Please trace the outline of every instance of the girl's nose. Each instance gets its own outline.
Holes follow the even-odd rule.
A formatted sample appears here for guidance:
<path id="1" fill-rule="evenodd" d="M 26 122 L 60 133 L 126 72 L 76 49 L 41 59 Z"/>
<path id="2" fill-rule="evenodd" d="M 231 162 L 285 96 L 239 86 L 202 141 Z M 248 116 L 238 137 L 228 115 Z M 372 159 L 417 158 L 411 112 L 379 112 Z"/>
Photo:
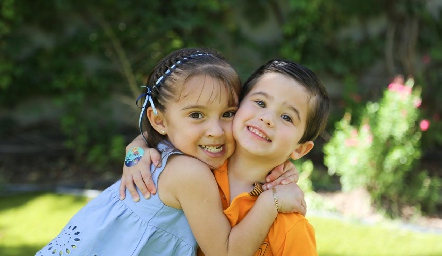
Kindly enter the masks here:
<path id="1" fill-rule="evenodd" d="M 222 128 L 221 123 L 220 125 L 219 121 L 214 121 L 212 122 L 211 122 L 207 130 L 207 136 L 214 137 L 218 137 L 223 135 L 224 134 L 224 130 Z"/>

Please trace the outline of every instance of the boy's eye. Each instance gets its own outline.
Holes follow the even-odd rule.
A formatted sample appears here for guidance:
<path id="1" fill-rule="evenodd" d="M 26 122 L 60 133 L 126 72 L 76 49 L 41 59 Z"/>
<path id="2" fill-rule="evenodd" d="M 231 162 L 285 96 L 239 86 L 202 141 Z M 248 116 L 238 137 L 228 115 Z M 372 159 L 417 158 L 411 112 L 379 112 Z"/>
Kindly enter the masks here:
<path id="1" fill-rule="evenodd" d="M 224 113 L 223 113 L 222 117 L 227 118 L 235 117 L 233 116 L 237 113 L 234 111 L 228 111 Z"/>
<path id="2" fill-rule="evenodd" d="M 265 102 L 260 100 L 255 100 L 255 103 L 259 106 L 263 108 L 267 107 L 266 106 Z"/>
<path id="3" fill-rule="evenodd" d="M 292 122 L 292 118 L 288 115 L 282 115 L 282 117 L 281 115 L 282 119 L 288 122 Z"/>
<path id="4" fill-rule="evenodd" d="M 200 119 L 203 118 L 203 114 L 198 112 L 192 112 L 194 113 L 190 113 L 189 117 L 196 119 Z"/>

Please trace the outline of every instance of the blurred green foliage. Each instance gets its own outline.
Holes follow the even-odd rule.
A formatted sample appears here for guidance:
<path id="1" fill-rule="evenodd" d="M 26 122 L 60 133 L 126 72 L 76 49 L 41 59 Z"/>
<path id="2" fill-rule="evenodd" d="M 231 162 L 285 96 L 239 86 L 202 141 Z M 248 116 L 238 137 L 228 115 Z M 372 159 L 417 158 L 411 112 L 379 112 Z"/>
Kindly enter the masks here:
<path id="1" fill-rule="evenodd" d="M 348 112 L 342 120 L 336 123 L 336 129 L 331 140 L 324 146 L 325 163 L 329 168 L 329 172 L 338 174 L 341 178 L 342 189 L 346 191 L 361 187 L 366 189 L 371 195 L 373 202 L 378 209 L 393 217 L 402 216 L 406 207 L 411 206 L 428 213 L 434 213 L 439 199 L 439 192 L 442 187 L 442 179 L 430 176 L 427 171 L 421 168 L 418 163 L 421 155 L 421 130 L 426 131 L 427 127 L 419 125 L 420 120 L 421 88 L 413 88 L 414 82 L 411 78 L 404 84 L 402 78 L 397 78 L 388 88 L 379 102 L 369 102 L 364 109 L 360 122 L 351 124 L 351 117 Z"/>
<path id="2" fill-rule="evenodd" d="M 363 1 L 341 0 L 263 0 L 253 1 L 215 0 L 119 1 L 113 0 L 79 1 L 67 0 L 33 1 L 1 0 L 0 5 L 0 107 L 7 111 L 34 98 L 50 99 L 64 112 L 60 120 L 60 128 L 66 136 L 66 145 L 74 151 L 77 158 L 99 165 L 111 162 L 120 164 L 127 141 L 122 137 L 117 122 L 111 118 L 115 113 L 102 102 L 117 100 L 135 107 L 134 101 L 140 92 L 139 87 L 158 60 L 170 52 L 180 47 L 204 46 L 214 48 L 222 52 L 237 69 L 243 79 L 262 63 L 271 58 L 280 57 L 292 59 L 309 67 L 322 77 L 332 78 L 340 94 L 333 99 L 333 111 L 329 124 L 339 121 L 346 110 L 351 110 L 355 122 L 363 116 L 365 102 L 378 100 L 384 91 L 382 86 L 365 87 L 368 79 L 387 80 L 397 74 L 412 76 L 422 87 L 421 116 L 430 120 L 430 129 L 420 140 L 423 153 L 442 148 L 441 122 L 442 106 L 440 102 L 442 77 L 442 26 L 439 7 L 430 6 L 428 1 L 413 0 Z M 330 124 L 326 131 L 333 136 L 334 127 Z M 317 176 L 315 172 L 311 176 L 314 185 Z M 269 30 L 265 24 L 275 24 Z M 328 180 L 321 178 L 322 184 Z"/>

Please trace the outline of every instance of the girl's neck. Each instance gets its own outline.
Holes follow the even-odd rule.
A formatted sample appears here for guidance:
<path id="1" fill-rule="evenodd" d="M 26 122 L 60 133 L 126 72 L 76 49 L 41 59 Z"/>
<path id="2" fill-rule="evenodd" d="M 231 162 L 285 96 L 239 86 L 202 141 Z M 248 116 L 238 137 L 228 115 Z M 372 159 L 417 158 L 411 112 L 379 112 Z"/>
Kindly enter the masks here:
<path id="1" fill-rule="evenodd" d="M 266 178 L 268 174 L 275 166 L 270 166 L 268 159 L 265 160 L 259 157 L 251 155 L 246 152 L 241 152 L 241 149 L 237 148 L 234 154 L 229 158 L 228 165 L 228 170 L 229 182 L 231 201 L 238 195 L 244 192 L 250 192 L 253 188 L 253 184 L 257 182 L 264 183 Z"/>

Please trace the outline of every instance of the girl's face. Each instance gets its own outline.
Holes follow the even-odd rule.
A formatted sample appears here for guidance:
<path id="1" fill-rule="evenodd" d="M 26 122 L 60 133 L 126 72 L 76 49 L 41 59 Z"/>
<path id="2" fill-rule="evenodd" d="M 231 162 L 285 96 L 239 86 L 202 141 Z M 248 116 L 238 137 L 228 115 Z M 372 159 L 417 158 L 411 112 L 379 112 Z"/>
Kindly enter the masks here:
<path id="1" fill-rule="evenodd" d="M 282 163 L 300 146 L 298 143 L 304 133 L 309 103 L 309 96 L 304 88 L 291 77 L 277 73 L 265 73 L 258 81 L 251 91 L 244 97 L 236 114 L 233 124 L 233 131 L 237 144 L 237 150 L 240 150 L 240 154 L 249 154 L 261 160 L 265 159 L 277 163 Z"/>
<path id="2" fill-rule="evenodd" d="M 219 80 L 206 76 L 200 75 L 192 77 L 186 81 L 181 92 L 167 104 L 164 114 L 164 119 L 165 131 L 170 142 L 177 148 L 184 153 L 192 156 L 208 164 L 213 168 L 218 168 L 231 156 L 235 149 L 235 144 L 232 132 L 232 121 L 238 106 L 228 106 L 229 96 L 224 85 Z"/>

